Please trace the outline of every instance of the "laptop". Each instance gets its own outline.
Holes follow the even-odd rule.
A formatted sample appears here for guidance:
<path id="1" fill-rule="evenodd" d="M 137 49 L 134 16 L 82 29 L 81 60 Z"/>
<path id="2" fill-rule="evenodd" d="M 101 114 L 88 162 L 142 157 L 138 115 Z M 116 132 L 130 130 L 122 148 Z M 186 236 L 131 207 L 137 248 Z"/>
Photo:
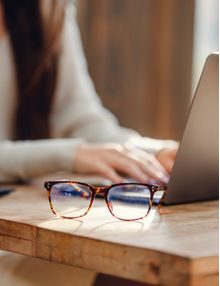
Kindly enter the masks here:
<path id="1" fill-rule="evenodd" d="M 219 54 L 211 54 L 207 59 L 201 76 L 198 85 L 191 107 L 186 124 L 171 176 L 168 183 L 168 190 L 165 199 L 165 204 L 185 203 L 197 201 L 217 199 L 219 191 L 219 156 L 218 152 L 219 140 L 219 82 Z"/>

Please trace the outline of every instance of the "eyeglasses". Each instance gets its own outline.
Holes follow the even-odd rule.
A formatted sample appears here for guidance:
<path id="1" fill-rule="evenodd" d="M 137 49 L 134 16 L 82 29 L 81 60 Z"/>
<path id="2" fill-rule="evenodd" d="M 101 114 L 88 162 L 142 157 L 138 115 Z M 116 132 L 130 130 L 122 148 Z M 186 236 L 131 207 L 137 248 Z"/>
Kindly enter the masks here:
<path id="1" fill-rule="evenodd" d="M 134 183 L 130 183 L 116 184 L 105 187 L 97 187 L 84 183 L 65 180 L 61 181 L 48 181 L 44 183 L 44 186 L 48 192 L 48 195 L 50 207 L 53 213 L 63 218 L 73 219 L 85 216 L 89 211 L 92 206 L 95 196 L 101 194 L 104 196 L 108 209 L 113 216 L 121 220 L 132 221 L 145 218 L 149 213 L 154 202 L 160 207 L 164 199 L 166 193 L 167 187 L 155 185 Z"/>

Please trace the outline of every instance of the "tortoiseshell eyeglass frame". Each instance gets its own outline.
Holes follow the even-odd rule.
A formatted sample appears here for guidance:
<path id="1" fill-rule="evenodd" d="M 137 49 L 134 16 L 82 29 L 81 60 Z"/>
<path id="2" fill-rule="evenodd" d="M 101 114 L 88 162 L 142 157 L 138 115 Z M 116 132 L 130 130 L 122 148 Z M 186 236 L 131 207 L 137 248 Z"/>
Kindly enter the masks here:
<path id="1" fill-rule="evenodd" d="M 114 184 L 107 186 L 93 186 L 89 184 L 81 182 L 74 181 L 68 180 L 61 180 L 57 181 L 47 181 L 43 184 L 48 193 L 48 196 L 50 207 L 53 213 L 58 216 L 62 218 L 70 219 L 74 219 L 78 218 L 83 217 L 88 213 L 92 206 L 94 199 L 97 194 L 103 194 L 106 202 L 106 204 L 111 214 L 116 218 L 123 221 L 134 221 L 142 219 L 146 217 L 149 213 L 153 205 L 153 198 L 155 193 L 159 191 L 164 191 L 164 192 L 158 204 L 157 205 L 159 209 L 160 209 L 166 195 L 167 187 L 166 185 L 155 185 L 139 183 L 124 183 Z M 145 215 L 141 217 L 133 219 L 125 219 L 115 216 L 111 209 L 110 204 L 108 200 L 108 194 L 111 188 L 119 186 L 127 186 L 125 185 L 130 185 L 143 186 L 148 187 L 148 188 L 150 192 L 150 198 L 149 207 Z M 53 186 L 60 183 L 73 184 L 79 184 L 83 186 L 86 186 L 91 192 L 91 196 L 89 206 L 86 212 L 82 215 L 74 217 L 69 217 L 63 216 L 59 214 L 54 210 L 51 198 L 51 191 Z"/>

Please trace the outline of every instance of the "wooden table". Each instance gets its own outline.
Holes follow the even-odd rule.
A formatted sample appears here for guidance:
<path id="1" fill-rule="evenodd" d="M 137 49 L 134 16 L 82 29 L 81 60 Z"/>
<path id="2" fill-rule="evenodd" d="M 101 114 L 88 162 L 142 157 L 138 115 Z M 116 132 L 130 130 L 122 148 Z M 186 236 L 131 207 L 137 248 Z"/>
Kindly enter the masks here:
<path id="1" fill-rule="evenodd" d="M 170 286 L 181 285 L 185 286 L 189 285 L 210 286 L 218 285 L 218 205 L 216 201 L 165 207 L 164 214 L 160 215 L 156 209 L 144 220 L 135 222 L 122 222 L 111 216 L 106 207 L 103 199 L 96 199 L 93 207 L 88 215 L 82 219 L 74 220 L 68 220 L 57 218 L 51 213 L 47 199 L 47 193 L 41 188 L 32 186 L 20 186 L 11 194 L 0 198 L 0 249 L 6 250 L 59 263 L 81 267 L 94 270 L 98 272 L 158 285 Z"/>

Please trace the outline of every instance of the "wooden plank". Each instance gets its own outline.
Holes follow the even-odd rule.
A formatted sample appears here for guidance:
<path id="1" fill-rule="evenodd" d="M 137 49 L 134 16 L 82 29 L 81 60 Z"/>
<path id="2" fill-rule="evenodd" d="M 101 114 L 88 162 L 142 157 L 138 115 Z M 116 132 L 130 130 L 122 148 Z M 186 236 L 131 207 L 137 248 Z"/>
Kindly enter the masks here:
<path id="1" fill-rule="evenodd" d="M 0 248 L 6 250 L 44 259 L 55 262 L 94 270 L 98 272 L 138 281 L 159 285 L 206 285 L 211 281 L 213 285 L 217 285 L 216 280 L 218 273 L 218 202 L 212 202 L 182 205 L 164 208 L 164 214 L 160 215 L 155 209 L 145 220 L 136 222 L 122 222 L 116 219 L 109 214 L 103 200 L 97 199 L 90 213 L 83 219 L 72 220 L 58 219 L 50 212 L 46 192 L 42 188 L 30 187 L 20 187 L 13 193 L 0 199 Z"/>

